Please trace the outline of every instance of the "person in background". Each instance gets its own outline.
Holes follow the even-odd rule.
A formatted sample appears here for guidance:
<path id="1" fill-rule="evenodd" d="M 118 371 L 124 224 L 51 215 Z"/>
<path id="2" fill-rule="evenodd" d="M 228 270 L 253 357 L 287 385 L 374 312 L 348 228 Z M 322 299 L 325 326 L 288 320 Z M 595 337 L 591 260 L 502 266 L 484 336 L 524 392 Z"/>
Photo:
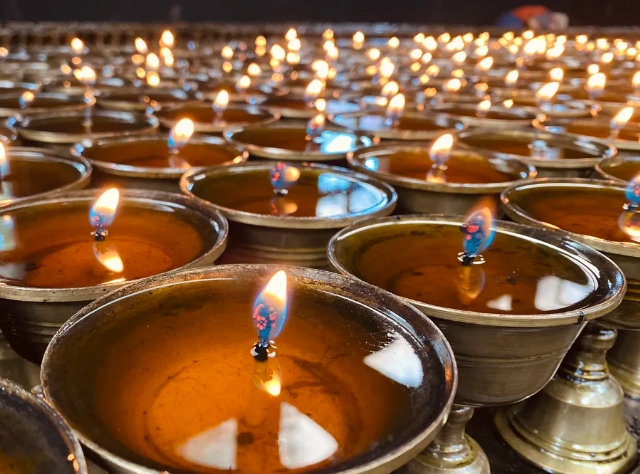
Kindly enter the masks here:
<path id="1" fill-rule="evenodd" d="M 501 16 L 498 21 L 498 25 L 506 28 L 517 29 L 529 28 L 535 30 L 562 30 L 568 27 L 569 20 L 566 14 L 558 12 L 553 12 L 547 7 L 540 5 L 526 5 L 517 8 Z"/>

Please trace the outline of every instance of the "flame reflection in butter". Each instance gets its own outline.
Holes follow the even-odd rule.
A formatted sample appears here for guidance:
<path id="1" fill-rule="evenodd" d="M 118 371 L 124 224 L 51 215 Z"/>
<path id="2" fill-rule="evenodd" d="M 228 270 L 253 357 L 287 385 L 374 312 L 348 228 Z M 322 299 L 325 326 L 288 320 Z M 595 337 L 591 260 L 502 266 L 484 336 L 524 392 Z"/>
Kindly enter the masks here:
<path id="1" fill-rule="evenodd" d="M 94 242 L 93 249 L 94 255 L 99 263 L 112 273 L 122 273 L 124 270 L 124 264 L 118 252 L 115 247 L 104 242 Z"/>
<path id="2" fill-rule="evenodd" d="M 276 195 L 286 195 L 291 187 L 295 185 L 300 177 L 300 169 L 282 162 L 278 162 L 271 170 L 270 175 L 271 184 Z"/>
<path id="3" fill-rule="evenodd" d="M 626 192 L 625 192 L 628 203 L 625 207 L 625 209 L 632 209 L 640 206 L 640 174 L 638 174 L 629 182 L 626 188 Z"/>

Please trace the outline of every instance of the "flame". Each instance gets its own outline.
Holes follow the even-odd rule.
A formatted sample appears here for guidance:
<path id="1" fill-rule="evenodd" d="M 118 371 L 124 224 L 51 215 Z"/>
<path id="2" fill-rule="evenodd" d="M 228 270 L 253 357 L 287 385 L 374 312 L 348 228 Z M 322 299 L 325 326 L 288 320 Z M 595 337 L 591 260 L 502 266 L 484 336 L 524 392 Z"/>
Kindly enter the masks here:
<path id="1" fill-rule="evenodd" d="M 479 70 L 485 72 L 487 71 L 493 66 L 494 60 L 492 57 L 486 57 L 479 62 L 477 66 L 478 66 Z"/>
<path id="2" fill-rule="evenodd" d="M 146 60 L 145 62 L 147 69 L 155 70 L 159 68 L 160 64 L 160 61 L 158 57 L 155 53 L 150 53 L 146 56 Z"/>
<path id="3" fill-rule="evenodd" d="M 632 206 L 636 207 L 640 205 L 640 173 L 630 180 L 626 188 L 626 195 L 627 199 Z"/>
<path id="4" fill-rule="evenodd" d="M 461 231 L 465 234 L 463 240 L 464 256 L 470 259 L 474 259 L 489 247 L 495 235 L 494 222 L 494 207 L 491 200 L 481 200 L 469 213 L 466 218 L 464 223 L 461 227 Z"/>
<path id="5" fill-rule="evenodd" d="M 422 43 L 425 39 L 425 34 L 421 32 L 414 36 L 413 41 L 417 43 Z"/>
<path id="6" fill-rule="evenodd" d="M 275 339 L 280 333 L 282 329 L 286 318 L 287 306 L 287 274 L 282 270 L 275 273 L 266 286 L 258 296 L 254 304 L 252 318 L 254 325 L 258 334 L 259 341 L 268 342 Z"/>
<path id="7" fill-rule="evenodd" d="M 70 46 L 72 50 L 75 54 L 79 54 L 83 51 L 84 47 L 84 44 L 82 40 L 76 37 L 71 40 L 70 45 Z"/>
<path id="8" fill-rule="evenodd" d="M 444 134 L 434 141 L 429 152 L 430 159 L 440 168 L 443 169 L 447 161 L 448 161 L 453 144 L 454 138 L 452 134 Z"/>
<path id="9" fill-rule="evenodd" d="M 452 59 L 455 63 L 460 64 L 464 63 L 465 59 L 466 61 L 467 54 L 463 51 L 459 51 L 452 56 Z"/>
<path id="10" fill-rule="evenodd" d="M 438 41 L 442 43 L 447 43 L 451 40 L 451 36 L 449 33 L 445 32 L 438 37 Z"/>
<path id="11" fill-rule="evenodd" d="M 279 162 L 272 168 L 270 175 L 270 179 L 272 187 L 275 193 L 279 195 L 283 195 L 288 193 L 288 188 L 289 188 L 296 184 L 301 175 L 300 169 L 285 163 Z"/>
<path id="12" fill-rule="evenodd" d="M 392 97 L 389 101 L 386 112 L 386 117 L 389 122 L 394 123 L 402 116 L 404 110 L 405 104 L 405 98 L 403 94 L 399 93 Z"/>
<path id="13" fill-rule="evenodd" d="M 270 55 L 271 53 L 272 58 L 278 61 L 282 61 L 285 59 L 286 53 L 283 47 L 275 43 L 270 50 Z"/>
<path id="14" fill-rule="evenodd" d="M 427 36 L 423 42 L 423 46 L 427 51 L 431 52 L 435 51 L 438 47 L 438 44 L 436 40 L 433 36 L 429 36 L 428 38 Z"/>
<path id="15" fill-rule="evenodd" d="M 353 43 L 360 44 L 362 44 L 365 40 L 365 36 L 362 31 L 358 31 L 352 36 Z"/>
<path id="16" fill-rule="evenodd" d="M 280 395 L 281 391 L 281 380 L 280 375 L 278 371 L 272 371 L 272 379 L 268 380 L 263 383 L 264 390 L 272 396 L 276 397 Z"/>
<path id="17" fill-rule="evenodd" d="M 4 176 L 6 173 L 6 169 L 8 162 L 7 158 L 6 157 L 6 151 L 4 146 L 1 142 L 0 145 L 0 177 Z"/>
<path id="18" fill-rule="evenodd" d="M 462 86 L 462 82 L 458 78 L 454 78 L 448 80 L 444 83 L 443 88 L 446 92 L 458 92 Z"/>
<path id="19" fill-rule="evenodd" d="M 484 57 L 488 54 L 489 50 L 489 48 L 485 45 L 483 45 L 476 48 L 475 53 L 477 57 Z"/>
<path id="20" fill-rule="evenodd" d="M 632 116 L 634 111 L 634 108 L 630 106 L 624 108 L 613 117 L 611 121 L 611 128 L 618 130 L 624 128 Z"/>
<path id="21" fill-rule="evenodd" d="M 372 48 L 367 51 L 367 55 L 370 60 L 375 61 L 379 59 L 381 54 L 380 50 L 376 48 Z"/>
<path id="22" fill-rule="evenodd" d="M 93 227 L 99 226 L 106 227 L 112 224 L 118 207 L 120 194 L 117 188 L 110 188 L 99 196 L 93 205 L 90 211 L 90 221 Z"/>
<path id="23" fill-rule="evenodd" d="M 640 71 L 639 71 L 635 73 L 632 79 L 632 86 L 635 88 L 640 88 Z"/>
<path id="24" fill-rule="evenodd" d="M 485 113 L 490 109 L 492 104 L 490 99 L 486 99 L 482 101 L 477 105 L 477 112 L 481 114 Z"/>
<path id="25" fill-rule="evenodd" d="M 300 55 L 297 53 L 293 52 L 289 52 L 288 54 L 287 52 L 286 59 L 287 63 L 292 64 L 298 64 L 300 60 Z"/>
<path id="26" fill-rule="evenodd" d="M 440 72 L 440 68 L 438 65 L 434 64 L 432 65 L 431 65 L 425 70 L 426 74 L 430 77 L 436 77 L 438 76 Z"/>
<path id="27" fill-rule="evenodd" d="M 416 48 L 411 50 L 409 55 L 411 58 L 412 59 L 416 61 L 420 59 L 423 56 L 423 52 L 420 48 Z"/>
<path id="28" fill-rule="evenodd" d="M 304 94 L 307 101 L 312 101 L 318 98 L 324 87 L 322 83 L 319 79 L 313 79 L 306 88 Z"/>
<path id="29" fill-rule="evenodd" d="M 387 99 L 398 94 L 399 90 L 399 88 L 398 83 L 394 81 L 389 81 L 382 89 L 381 94 L 382 96 L 387 98 Z"/>
<path id="30" fill-rule="evenodd" d="M 599 72 L 589 77 L 586 88 L 590 93 L 603 91 L 606 83 L 606 77 L 604 73 Z"/>
<path id="31" fill-rule="evenodd" d="M 163 60 L 164 64 L 169 67 L 173 67 L 174 63 L 174 58 L 173 54 L 170 49 L 164 47 L 160 50 Z"/>
<path id="32" fill-rule="evenodd" d="M 20 108 L 25 108 L 34 101 L 35 98 L 35 94 L 31 91 L 26 91 L 20 96 L 19 101 Z"/>
<path id="33" fill-rule="evenodd" d="M 285 39 L 289 41 L 297 37 L 297 32 L 295 28 L 290 28 L 285 35 Z"/>
<path id="34" fill-rule="evenodd" d="M 236 85 L 236 89 L 241 90 L 247 90 L 251 85 L 251 78 L 247 75 L 243 75 L 238 81 Z"/>
<path id="35" fill-rule="evenodd" d="M 229 94 L 226 90 L 222 90 L 217 94 L 213 104 L 213 108 L 216 113 L 221 113 L 225 111 L 229 103 Z"/>
<path id="36" fill-rule="evenodd" d="M 396 36 L 392 37 L 388 40 L 388 46 L 393 49 L 398 48 L 400 44 L 400 41 Z"/>
<path id="37" fill-rule="evenodd" d="M 158 73 L 154 71 L 150 71 L 146 76 L 146 80 L 148 85 L 152 87 L 157 87 L 160 83 L 160 77 Z"/>
<path id="38" fill-rule="evenodd" d="M 75 78 L 82 83 L 89 86 L 94 84 L 97 78 L 95 71 L 91 67 L 87 66 L 84 66 L 80 69 L 75 69 L 74 74 Z"/>
<path id="39" fill-rule="evenodd" d="M 122 273 L 124 270 L 124 264 L 119 254 L 116 249 L 108 246 L 102 242 L 94 244 L 94 254 L 99 263 L 101 264 L 110 271 L 114 273 Z"/>
<path id="40" fill-rule="evenodd" d="M 539 102 L 545 102 L 550 101 L 554 97 L 557 92 L 559 88 L 559 82 L 550 82 L 541 87 L 536 93 L 536 97 Z"/>
<path id="41" fill-rule="evenodd" d="M 325 118 L 323 114 L 317 114 L 315 117 L 308 121 L 307 126 L 307 135 L 312 138 L 317 137 L 321 134 L 325 126 Z"/>
<path id="42" fill-rule="evenodd" d="M 611 63 L 614 57 L 614 54 L 611 52 L 605 52 L 601 57 L 601 62 L 605 64 Z"/>
<path id="43" fill-rule="evenodd" d="M 587 68 L 587 73 L 592 76 L 598 73 L 600 69 L 599 65 L 595 64 L 590 64 Z"/>
<path id="44" fill-rule="evenodd" d="M 388 58 L 383 58 L 380 63 L 379 69 L 379 73 L 381 77 L 388 78 L 392 75 L 395 69 L 395 66 L 393 62 Z"/>
<path id="45" fill-rule="evenodd" d="M 234 52 L 232 48 L 229 46 L 227 45 L 223 47 L 221 51 L 221 56 L 225 59 L 229 59 L 233 58 Z"/>
<path id="46" fill-rule="evenodd" d="M 503 102 L 503 106 L 507 109 L 509 109 L 514 105 L 514 101 L 512 99 L 508 99 Z"/>
<path id="47" fill-rule="evenodd" d="M 250 76 L 258 76 L 263 73 L 262 72 L 262 68 L 255 63 L 251 63 L 247 68 L 247 74 Z"/>
<path id="48" fill-rule="evenodd" d="M 423 54 L 420 60 L 425 64 L 429 63 L 433 58 L 432 54 L 428 52 L 427 52 Z M 438 70 L 439 72 L 439 67 Z"/>
<path id="49" fill-rule="evenodd" d="M 194 124 L 192 120 L 188 118 L 183 118 L 177 122 L 175 126 L 171 130 L 169 134 L 169 148 L 174 151 L 177 151 L 186 145 L 194 132 Z"/>
<path id="50" fill-rule="evenodd" d="M 578 35 L 575 39 L 577 43 L 582 44 L 583 44 L 587 43 L 588 39 L 588 36 L 583 34 L 582 35 Z"/>
<path id="51" fill-rule="evenodd" d="M 296 52 L 300 51 L 301 47 L 301 42 L 299 38 L 295 37 L 288 41 L 287 45 L 287 49 L 291 51 Z"/>
<path id="52" fill-rule="evenodd" d="M 170 30 L 164 30 L 161 35 L 160 40 L 160 45 L 169 48 L 174 46 L 174 36 Z"/>
<path id="53" fill-rule="evenodd" d="M 322 35 L 322 38 L 326 40 L 331 39 L 334 37 L 334 33 L 333 30 L 329 29 L 328 29 L 324 31 Z"/>
<path id="54" fill-rule="evenodd" d="M 564 72 L 562 68 L 558 67 L 551 69 L 549 73 L 549 77 L 551 81 L 559 82 L 563 80 L 564 74 Z"/>
<path id="55" fill-rule="evenodd" d="M 145 40 L 140 37 L 137 37 L 134 42 L 135 48 L 138 54 L 145 54 L 148 52 L 148 48 L 146 43 Z"/>

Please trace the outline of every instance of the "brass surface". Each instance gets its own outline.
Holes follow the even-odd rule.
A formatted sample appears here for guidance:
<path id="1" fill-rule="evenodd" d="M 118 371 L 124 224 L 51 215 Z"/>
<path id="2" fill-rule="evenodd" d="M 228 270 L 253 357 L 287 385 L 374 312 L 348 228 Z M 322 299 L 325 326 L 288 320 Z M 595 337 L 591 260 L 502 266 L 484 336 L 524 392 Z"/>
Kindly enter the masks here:
<path id="1" fill-rule="evenodd" d="M 623 413 L 623 393 L 619 384 L 609 373 L 606 360 L 606 353 L 613 345 L 616 335 L 616 329 L 593 321 L 585 329 L 565 359 L 557 374 L 543 390 L 529 400 L 516 405 L 500 409 L 496 417 L 496 424 L 505 441 L 524 458 L 545 470 L 560 474 L 611 474 L 623 472 L 633 464 L 637 456 L 636 444 L 626 429 Z"/>
<path id="2" fill-rule="evenodd" d="M 475 440 L 464 433 L 466 425 L 473 415 L 474 409 L 470 407 L 454 404 L 444 427 L 428 447 L 402 469 L 402 473 L 413 474 L 490 474 L 490 468 L 487 456 Z"/>
<path id="3" fill-rule="evenodd" d="M 612 349 L 608 352 L 607 359 L 611 373 L 619 382 L 625 394 L 629 397 L 640 399 L 640 331 L 636 330 L 619 330 L 616 343 Z"/>

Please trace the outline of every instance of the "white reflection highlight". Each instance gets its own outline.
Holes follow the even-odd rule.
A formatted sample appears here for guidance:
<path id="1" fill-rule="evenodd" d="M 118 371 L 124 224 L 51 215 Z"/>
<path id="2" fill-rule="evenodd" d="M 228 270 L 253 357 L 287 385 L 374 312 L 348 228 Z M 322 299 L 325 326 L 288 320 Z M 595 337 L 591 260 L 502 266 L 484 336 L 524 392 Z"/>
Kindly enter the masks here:
<path id="1" fill-rule="evenodd" d="M 285 402 L 281 403 L 280 424 L 278 440 L 280 462 L 286 469 L 298 469 L 319 463 L 331 457 L 338 449 L 338 443 L 332 435 L 309 417 L 290 404 Z"/>
<path id="2" fill-rule="evenodd" d="M 323 173 L 318 177 L 318 181 L 317 185 L 320 192 L 325 194 L 337 192 L 343 192 L 348 190 L 354 182 L 335 174 L 329 173 Z"/>
<path id="3" fill-rule="evenodd" d="M 363 360 L 364 364 L 377 371 L 383 375 L 405 386 L 414 388 L 420 386 L 423 380 L 424 375 L 422 365 L 420 359 L 411 346 L 403 337 L 396 336 L 396 339 L 387 346 L 380 350 L 366 356 Z"/>
<path id="4" fill-rule="evenodd" d="M 349 200 L 347 195 L 338 193 L 339 194 L 329 194 L 318 199 L 316 206 L 316 217 L 332 217 L 347 214 L 349 208 L 348 203 Z"/>
<path id="5" fill-rule="evenodd" d="M 580 302 L 595 290 L 592 281 L 585 285 L 581 285 L 577 283 L 562 279 L 556 276 L 548 276 L 540 279 L 537 284 L 536 293 L 534 301 L 535 307 L 540 311 L 551 311 L 561 309 Z"/>
<path id="6" fill-rule="evenodd" d="M 497 310 L 508 312 L 512 311 L 512 301 L 513 299 L 511 295 L 503 295 L 503 296 L 487 302 L 487 307 Z"/>
<path id="7" fill-rule="evenodd" d="M 17 240 L 16 235 L 15 224 L 13 218 L 8 215 L 0 217 L 0 251 L 11 251 L 16 249 L 17 245 Z"/>
<path id="8" fill-rule="evenodd" d="M 236 470 L 237 432 L 238 423 L 236 419 L 232 418 L 222 423 L 187 440 L 178 450 L 180 455 L 185 459 L 199 465 L 225 470 Z"/>

